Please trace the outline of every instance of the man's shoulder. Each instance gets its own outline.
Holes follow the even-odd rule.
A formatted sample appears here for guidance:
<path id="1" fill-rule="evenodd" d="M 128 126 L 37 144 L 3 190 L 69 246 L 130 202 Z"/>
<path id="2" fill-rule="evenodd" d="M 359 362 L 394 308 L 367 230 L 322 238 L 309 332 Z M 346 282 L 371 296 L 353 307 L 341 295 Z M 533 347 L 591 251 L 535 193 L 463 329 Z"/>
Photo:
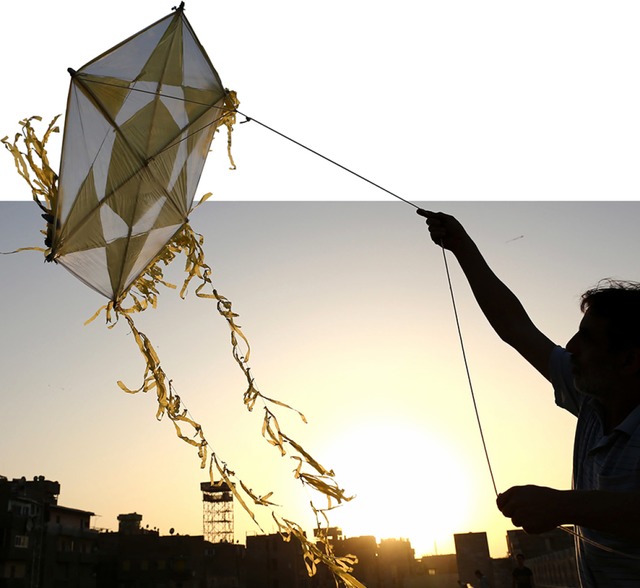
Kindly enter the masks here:
<path id="1" fill-rule="evenodd" d="M 552 351 L 549 361 L 549 365 L 551 377 L 550 380 L 553 386 L 556 404 L 560 407 L 566 409 L 575 416 L 579 415 L 585 400 L 585 396 L 577 391 L 574 384 L 571 363 L 571 355 L 567 350 L 560 346 L 556 346 Z"/>

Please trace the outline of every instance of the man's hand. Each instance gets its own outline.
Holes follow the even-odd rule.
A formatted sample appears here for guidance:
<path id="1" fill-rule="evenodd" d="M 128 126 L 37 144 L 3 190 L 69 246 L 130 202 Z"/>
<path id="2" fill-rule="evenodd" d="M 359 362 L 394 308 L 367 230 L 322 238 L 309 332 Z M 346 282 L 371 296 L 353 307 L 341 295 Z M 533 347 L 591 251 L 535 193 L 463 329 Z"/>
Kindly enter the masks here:
<path id="1" fill-rule="evenodd" d="M 472 244 L 470 237 L 457 219 L 450 215 L 444 213 L 427 211 L 418 208 L 417 214 L 425 218 L 432 241 L 437 245 L 456 253 L 462 246 Z"/>
<path id="2" fill-rule="evenodd" d="M 510 518 L 515 526 L 521 527 L 528 533 L 540 533 L 549 531 L 569 521 L 563 519 L 564 499 L 566 492 L 550 488 L 531 485 L 513 487 L 498 496 L 497 501 L 497 506 L 506 517 Z"/>

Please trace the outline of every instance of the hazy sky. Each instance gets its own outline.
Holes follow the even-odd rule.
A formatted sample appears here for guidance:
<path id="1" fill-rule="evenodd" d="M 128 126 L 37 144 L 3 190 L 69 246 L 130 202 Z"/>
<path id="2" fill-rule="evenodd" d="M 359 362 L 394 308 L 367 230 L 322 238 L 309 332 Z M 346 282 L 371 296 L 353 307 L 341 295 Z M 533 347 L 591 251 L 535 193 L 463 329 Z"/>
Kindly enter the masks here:
<path id="1" fill-rule="evenodd" d="M 516 291 L 540 327 L 561 344 L 570 338 L 579 320 L 578 295 L 602 277 L 637 278 L 639 92 L 634 56 L 639 54 L 637 3 L 541 2 L 527 6 L 504 2 L 363 3 L 330 1 L 315 9 L 292 2 L 239 2 L 224 17 L 207 2 L 191 0 L 186 13 L 226 85 L 238 91 L 243 112 L 290 135 L 408 199 L 459 215 L 494 267 Z M 507 522 L 496 510 L 461 357 L 441 252 L 430 243 L 423 223 L 408 206 L 251 123 L 237 127 L 233 146 L 238 170 L 228 172 L 222 135 L 201 182 L 201 192 L 214 191 L 214 199 L 193 212 L 192 223 L 204 236 L 216 286 L 231 299 L 253 347 L 252 366 L 260 390 L 300 408 L 311 422 L 302 427 L 293 416 L 284 422 L 357 498 L 331 517 L 348 535 L 408 536 L 419 554 L 453 550 L 452 532 L 488 531 L 493 556 L 504 555 Z M 2 300 L 3 450 L 0 454 L 0 473 L 12 477 L 42 475 L 62 482 L 61 504 L 97 512 L 96 525 L 114 528 L 118 513 L 138 511 L 149 526 L 191 534 L 202 532 L 199 484 L 205 477 L 192 450 L 175 438 L 170 422 L 155 422 L 154 398 L 121 393 L 115 380 L 137 386 L 143 365 L 124 323 L 108 331 L 101 320 L 82 326 L 104 300 L 59 267 L 44 264 L 40 253 L 0 256 Z M 228 328 L 210 303 L 163 292 L 160 306 L 139 321 L 157 347 L 168 375 L 220 454 L 256 491 L 274 491 L 288 515 L 312 525 L 305 506 L 310 498 L 291 478 L 292 461 L 281 458 L 260 439 L 261 414 L 247 414 L 242 406 L 243 378 L 230 354 Z M 499 491 L 519 482 L 569 487 L 573 418 L 554 407 L 547 383 L 492 334 L 473 302 L 453 260 L 449 260 L 470 367 Z M 18 119 L 36 113 L 47 119 L 64 111 L 70 66 L 76 68 L 171 10 L 154 2 L 114 2 L 95 26 L 95 7 L 75 1 L 59 6 L 39 1 L 7 5 L 3 39 L 9 48 L 1 67 L 15 90 L 3 94 L 0 135 L 15 133 Z M 0 161 L 0 252 L 41 243 L 39 213 L 7 154 Z M 237 510 L 238 538 L 256 531 Z M 28 17 L 31 34 L 23 49 L 17 44 Z M 61 144 L 57 136 L 49 149 L 55 163 Z M 30 39 L 45 39 L 39 51 Z"/>
<path id="2" fill-rule="evenodd" d="M 336 474 L 338 481 L 358 498 L 331 517 L 349 535 L 408 536 L 419 553 L 452 550 L 451 533 L 488 530 L 494 556 L 505 552 L 504 531 L 511 526 L 496 509 L 464 371 L 441 252 L 431 244 L 421 219 L 405 203 L 316 203 L 205 203 L 192 215 L 193 226 L 206 237 L 207 255 L 218 290 L 232 301 L 253 347 L 252 366 L 259 390 L 300 408 L 310 421 L 303 427 L 292 414 L 282 424 Z M 194 451 L 175 438 L 170 422 L 156 422 L 154 397 L 126 395 L 115 386 L 119 378 L 132 387 L 139 385 L 144 365 L 124 323 L 109 331 L 101 320 L 82 326 L 104 300 L 61 268 L 44 263 L 40 254 L 27 252 L 2 258 L 1 352 L 3 377 L 3 474 L 11 476 L 43 474 L 62 483 L 61 503 L 97 512 L 96 524 L 113 528 L 118 513 L 138 511 L 149 525 L 191 534 L 201 532 L 200 472 Z M 468 227 L 497 271 L 512 286 L 541 328 L 560 344 L 569 340 L 579 320 L 578 295 L 602 277 L 637 278 L 639 203 L 509 203 L 429 203 L 456 214 Z M 311 497 L 290 480 L 294 462 L 280 458 L 260 437 L 261 413 L 246 414 L 242 405 L 243 377 L 231 357 L 227 327 L 209 302 L 164 291 L 159 308 L 140 317 L 137 323 L 156 345 L 167 373 L 218 453 L 260 494 L 271 490 L 287 505 L 282 513 L 312 524 L 304 507 Z M 548 384 L 494 336 L 476 307 L 455 264 L 451 259 L 452 280 L 480 413 L 499 491 L 523 482 L 569 488 L 573 418 L 554 406 Z M 0 251 L 39 242 L 40 216 L 32 203 L 0 203 Z M 238 511 L 239 538 L 254 530 Z"/>

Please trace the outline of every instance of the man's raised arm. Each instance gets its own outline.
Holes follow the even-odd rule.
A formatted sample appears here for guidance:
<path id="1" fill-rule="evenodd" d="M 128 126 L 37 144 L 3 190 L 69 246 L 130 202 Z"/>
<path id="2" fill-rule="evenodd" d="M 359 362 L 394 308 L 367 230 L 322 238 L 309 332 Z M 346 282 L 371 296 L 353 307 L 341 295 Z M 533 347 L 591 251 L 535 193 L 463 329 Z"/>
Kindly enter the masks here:
<path id="1" fill-rule="evenodd" d="M 452 216 L 438 212 L 432 212 L 418 209 L 418 215 L 425 217 L 433 242 L 452 252 L 458 261 L 469 283 L 476 300 L 487 319 L 500 338 L 517 350 L 522 356 L 546 378 L 550 378 L 548 363 L 551 352 L 555 344 L 534 325 L 521 303 L 513 293 L 494 273 L 488 265 L 474 242 L 459 222 Z"/>

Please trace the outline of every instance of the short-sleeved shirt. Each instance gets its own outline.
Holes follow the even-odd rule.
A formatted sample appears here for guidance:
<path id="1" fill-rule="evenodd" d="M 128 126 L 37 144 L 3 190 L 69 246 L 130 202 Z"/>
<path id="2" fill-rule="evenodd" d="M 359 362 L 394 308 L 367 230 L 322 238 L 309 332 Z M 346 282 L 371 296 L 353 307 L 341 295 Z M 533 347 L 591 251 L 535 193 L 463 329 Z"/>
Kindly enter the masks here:
<path id="1" fill-rule="evenodd" d="M 556 347 L 552 353 L 550 361 L 550 372 L 557 405 L 567 410 L 578 417 L 574 444 L 573 467 L 573 488 L 577 490 L 640 491 L 640 406 L 633 410 L 624 421 L 614 428 L 609 434 L 605 434 L 601 408 L 596 399 L 580 393 L 575 388 L 571 371 L 570 355 L 564 348 Z M 583 588 L 637 588 L 640 584 L 640 540 L 629 540 L 612 534 L 580 527 L 576 544 L 578 570 Z M 587 541 L 594 542 L 605 547 L 604 549 Z"/>

